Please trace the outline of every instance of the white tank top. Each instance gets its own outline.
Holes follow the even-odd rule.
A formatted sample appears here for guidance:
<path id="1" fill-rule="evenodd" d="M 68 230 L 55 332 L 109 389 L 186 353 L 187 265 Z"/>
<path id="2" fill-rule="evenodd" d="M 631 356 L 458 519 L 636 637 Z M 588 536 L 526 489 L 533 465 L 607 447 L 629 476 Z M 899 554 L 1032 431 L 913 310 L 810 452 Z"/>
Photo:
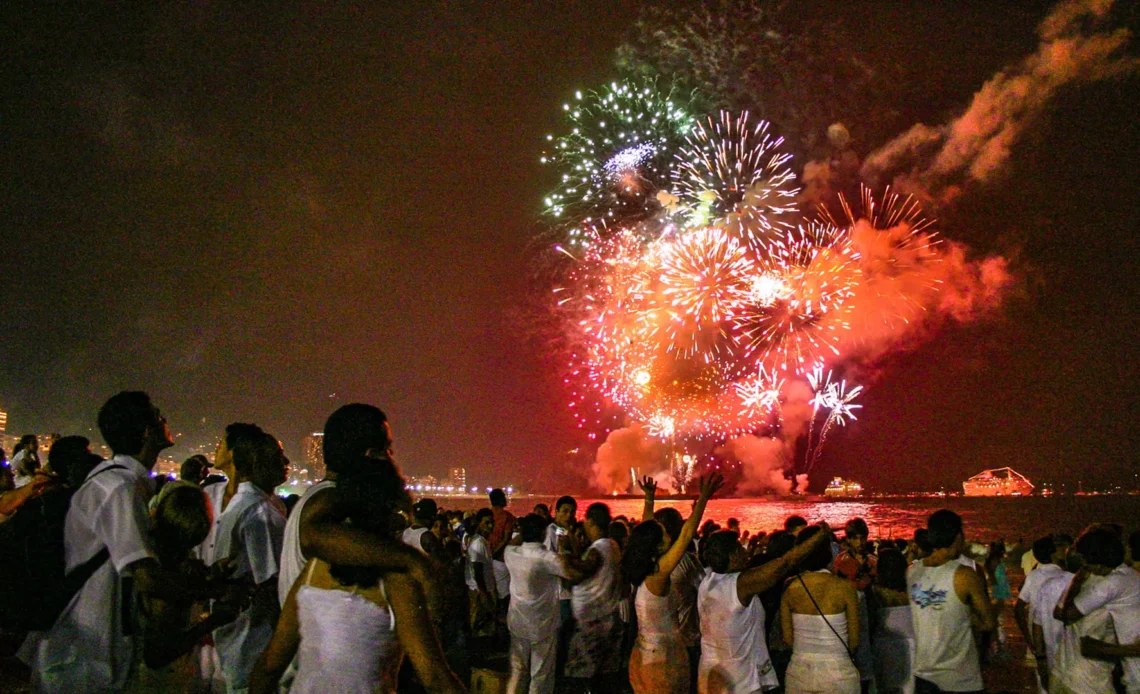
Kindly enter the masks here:
<path id="1" fill-rule="evenodd" d="M 430 531 L 428 528 L 409 528 L 403 531 L 401 539 L 403 543 L 412 547 L 421 552 L 426 554 L 422 545 L 421 539 L 424 534 Z"/>
<path id="2" fill-rule="evenodd" d="M 975 691 L 984 689 L 979 659 L 969 620 L 969 609 L 958 597 L 954 588 L 954 573 L 963 566 L 955 560 L 936 567 L 927 567 L 920 562 L 911 566 L 908 572 L 908 584 L 912 619 L 916 643 L 914 670 L 916 676 L 929 681 L 946 691 Z"/>
<path id="3" fill-rule="evenodd" d="M 753 597 L 746 606 L 740 604 L 736 588 L 740 573 L 721 574 L 709 571 L 698 588 L 698 608 L 702 631 L 700 660 L 698 672 L 698 691 L 702 694 L 713 692 L 735 692 L 750 693 L 780 686 L 768 650 L 764 632 L 765 612 L 758 597 Z M 725 683 L 732 683 L 732 690 L 723 689 Z"/>
<path id="4" fill-rule="evenodd" d="M 307 562 L 301 550 L 300 539 L 300 520 L 304 506 L 314 495 L 321 491 L 335 486 L 335 482 L 331 480 L 322 480 L 308 489 L 297 502 L 288 517 L 285 528 L 281 553 L 278 586 L 279 603 L 283 606 L 294 583 L 301 574 Z"/>
<path id="5" fill-rule="evenodd" d="M 640 648 L 653 648 L 667 642 L 681 642 L 681 634 L 676 619 L 674 606 L 669 596 L 655 596 L 643 583 L 637 587 L 634 602 L 638 628 L 637 643 Z"/>
<path id="6" fill-rule="evenodd" d="M 848 658 L 847 642 L 848 628 L 846 613 L 839 613 L 822 616 L 792 613 L 794 654 L 832 655 Z"/>

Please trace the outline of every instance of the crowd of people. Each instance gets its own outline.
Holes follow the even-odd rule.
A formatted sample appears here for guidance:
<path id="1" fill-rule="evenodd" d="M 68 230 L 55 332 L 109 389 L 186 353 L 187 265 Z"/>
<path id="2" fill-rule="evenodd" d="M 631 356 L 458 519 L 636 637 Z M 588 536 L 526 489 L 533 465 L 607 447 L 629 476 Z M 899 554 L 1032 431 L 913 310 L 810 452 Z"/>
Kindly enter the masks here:
<path id="1" fill-rule="evenodd" d="M 778 531 L 749 533 L 729 518 L 725 527 L 705 518 L 706 505 L 724 483 L 718 475 L 703 477 L 688 517 L 674 508 L 656 508 L 656 483 L 643 478 L 644 506 L 640 518 L 613 517 L 606 503 L 592 503 L 581 513 L 573 496 L 516 517 L 501 489 L 491 492 L 488 507 L 472 512 L 443 509 L 431 498 L 411 499 L 392 455 L 392 430 L 383 411 L 365 404 L 346 405 L 330 415 L 323 433 L 327 476 L 299 497 L 276 496 L 290 465 L 277 438 L 250 423 L 226 426 L 213 462 L 197 455 L 184 462 L 178 481 L 151 474 L 160 452 L 173 444 L 165 419 L 145 393 L 125 391 L 109 399 L 98 413 L 98 427 L 113 456 L 103 461 L 79 435 L 60 438 L 41 466 L 35 437 L 25 437 L 0 477 L 0 629 L 22 640 L 18 655 L 29 667 L 31 688 L 41 692 L 465 692 L 476 667 L 493 667 L 502 653 L 507 692 L 756 693 L 981 692 L 983 663 L 1001 648 L 998 613 L 1013 596 L 1005 563 L 1021 556 L 1000 544 L 971 546 L 959 515 L 940 509 L 909 540 L 870 540 L 867 523 L 855 517 L 839 533 L 792 515 Z M 1140 692 L 1140 572 L 1140 533 L 1125 538 L 1121 527 L 1098 524 L 1076 538 L 1051 534 L 1035 541 L 1022 562 L 1026 573 L 1012 612 L 1034 657 L 1042 693 Z"/>

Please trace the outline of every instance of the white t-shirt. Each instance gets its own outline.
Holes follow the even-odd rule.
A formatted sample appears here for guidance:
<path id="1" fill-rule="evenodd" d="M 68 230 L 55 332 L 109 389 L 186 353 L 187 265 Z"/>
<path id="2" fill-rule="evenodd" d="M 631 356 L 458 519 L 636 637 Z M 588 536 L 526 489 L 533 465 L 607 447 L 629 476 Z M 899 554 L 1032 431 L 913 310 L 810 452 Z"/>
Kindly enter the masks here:
<path id="1" fill-rule="evenodd" d="M 552 522 L 547 525 L 544 540 L 544 545 L 548 550 L 556 553 L 560 553 L 559 544 L 559 539 L 561 535 L 567 534 L 568 531 Z M 560 600 L 570 600 L 572 595 L 572 590 L 570 585 L 565 582 L 560 582 L 559 597 Z"/>
<path id="2" fill-rule="evenodd" d="M 228 484 L 225 480 L 205 486 L 203 490 L 210 504 L 212 512 L 212 523 L 207 537 L 195 550 L 196 555 L 208 566 L 213 564 L 216 560 L 215 551 L 217 536 L 217 529 L 220 518 L 224 510 L 224 496 Z"/>
<path id="3" fill-rule="evenodd" d="M 768 650 L 764 632 L 765 624 L 765 612 L 758 596 L 754 596 L 746 606 L 741 604 L 737 594 L 737 582 L 741 573 L 721 574 L 709 571 L 701 583 L 698 592 L 698 606 L 701 629 L 701 653 L 698 671 L 698 691 L 702 694 L 750 694 L 779 686 Z"/>
<path id="4" fill-rule="evenodd" d="M 579 621 L 596 621 L 609 617 L 617 612 L 619 600 L 618 585 L 620 554 L 620 549 L 614 540 L 607 538 L 600 538 L 587 548 L 587 554 L 591 549 L 601 554 L 602 562 L 594 575 L 572 587 L 571 604 L 574 618 Z"/>
<path id="5" fill-rule="evenodd" d="M 133 658 L 134 638 L 125 634 L 122 619 L 124 601 L 131 599 L 123 590 L 129 576 L 128 567 L 137 561 L 155 556 L 149 534 L 148 501 L 153 492 L 149 471 L 131 456 L 119 455 L 95 467 L 88 475 L 89 480 L 72 496 L 64 527 L 64 548 L 67 571 L 72 570 L 95 556 L 106 546 L 111 556 L 91 577 L 72 600 L 50 631 L 30 636 L 24 650 L 28 664 L 32 667 L 34 690 L 42 692 L 76 692 L 118 690 L 125 685 Z M 101 472 L 114 464 L 123 468 Z"/>
<path id="6" fill-rule="evenodd" d="M 300 523 L 303 508 L 308 501 L 323 490 L 335 488 L 335 480 L 323 480 L 308 488 L 288 515 L 285 527 L 280 562 L 280 570 L 278 584 L 278 592 L 279 604 L 283 606 L 294 583 L 301 574 L 307 562 L 307 558 L 302 554 L 300 536 Z"/>
<path id="7" fill-rule="evenodd" d="M 504 562 L 510 574 L 510 601 L 507 619 L 508 628 L 513 636 L 536 642 L 556 639 L 560 621 L 559 592 L 561 582 L 558 578 L 566 576 L 563 561 L 557 554 L 546 549 L 541 543 L 525 543 L 520 546 L 507 546 L 504 551 Z"/>
<path id="8" fill-rule="evenodd" d="M 1105 608 L 1111 616 L 1118 642 L 1122 644 L 1134 644 L 1140 642 L 1140 573 L 1123 563 L 1094 585 L 1090 582 L 1083 585 L 1074 600 L 1074 606 L 1085 616 L 1100 608 Z M 1122 658 L 1123 682 L 1129 692 L 1140 692 L 1140 657 Z"/>
<path id="9" fill-rule="evenodd" d="M 215 559 L 231 558 L 236 567 L 234 578 L 248 576 L 258 585 L 279 577 L 280 562 L 286 518 L 271 496 L 250 482 L 242 482 L 219 519 L 216 544 L 214 549 Z M 253 668 L 272 637 L 280 607 L 276 599 L 256 601 L 232 622 L 214 630 L 213 637 L 227 685 L 230 689 L 248 687 Z"/>
<path id="10" fill-rule="evenodd" d="M 1065 627 L 1064 623 L 1053 617 L 1054 609 L 1060 601 L 1073 577 L 1073 574 L 1063 570 L 1054 572 L 1045 580 L 1038 583 L 1034 589 L 1030 606 L 1030 621 L 1041 626 L 1046 648 L 1046 659 L 1050 666 L 1056 662 L 1057 652 Z M 1047 567 L 1043 566 L 1033 571 L 1035 575 Z"/>
<path id="11" fill-rule="evenodd" d="M 493 593 L 495 589 L 495 583 L 492 565 L 492 559 L 486 539 L 482 535 L 472 534 L 466 551 L 467 559 L 465 570 L 465 581 L 470 590 L 478 590 L 478 584 L 475 577 L 476 564 L 481 564 L 484 578 L 484 586 Z"/>
<path id="12" fill-rule="evenodd" d="M 1060 575 L 1068 573 L 1056 565 L 1051 563 L 1049 564 L 1039 565 L 1036 569 L 1026 575 L 1023 585 L 1019 592 L 1019 599 L 1030 605 L 1035 603 L 1036 597 L 1041 585 L 1047 581 Z"/>
<path id="13" fill-rule="evenodd" d="M 1114 663 L 1110 661 L 1087 658 L 1080 654 L 1080 639 L 1085 636 L 1113 643 L 1118 642 L 1114 634 L 1112 617 L 1107 609 L 1101 608 L 1088 612 L 1082 611 L 1083 617 L 1065 628 L 1062 634 L 1055 661 L 1050 664 L 1050 683 L 1057 682 L 1056 691 L 1087 692 L 1112 692 L 1112 674 Z M 1106 578 L 1092 574 L 1081 588 L 1078 598 L 1086 591 L 1095 592 Z"/>

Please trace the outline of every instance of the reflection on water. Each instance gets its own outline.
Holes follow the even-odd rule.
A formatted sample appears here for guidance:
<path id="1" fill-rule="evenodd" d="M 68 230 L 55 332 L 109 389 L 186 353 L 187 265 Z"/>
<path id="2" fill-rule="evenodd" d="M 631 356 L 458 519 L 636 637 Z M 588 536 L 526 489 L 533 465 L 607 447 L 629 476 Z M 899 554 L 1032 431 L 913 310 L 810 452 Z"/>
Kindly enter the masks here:
<path id="1" fill-rule="evenodd" d="M 1062 531 L 1075 533 L 1092 522 L 1120 522 L 1130 530 L 1140 529 L 1140 497 L 1112 496 L 1063 497 L 906 499 L 799 500 L 767 498 L 755 499 L 712 499 L 704 516 L 724 525 L 730 516 L 739 519 L 743 528 L 752 531 L 780 529 L 789 515 L 800 514 L 810 522 L 826 521 L 839 530 L 849 518 L 862 517 L 867 521 L 873 537 L 910 537 L 916 528 L 924 526 L 926 518 L 937 509 L 950 508 L 963 516 L 968 538 L 983 541 L 999 539 L 1035 538 L 1049 532 Z M 579 499 L 578 516 L 581 520 L 586 507 L 595 501 L 603 501 L 610 506 L 612 514 L 640 518 L 643 505 L 640 499 L 603 499 Z M 524 496 L 512 498 L 509 509 L 516 515 L 529 512 L 537 502 L 552 505 L 556 497 Z M 480 506 L 479 502 L 439 499 L 442 507 L 472 509 Z M 656 508 L 675 507 L 687 516 L 692 501 L 657 501 Z"/>

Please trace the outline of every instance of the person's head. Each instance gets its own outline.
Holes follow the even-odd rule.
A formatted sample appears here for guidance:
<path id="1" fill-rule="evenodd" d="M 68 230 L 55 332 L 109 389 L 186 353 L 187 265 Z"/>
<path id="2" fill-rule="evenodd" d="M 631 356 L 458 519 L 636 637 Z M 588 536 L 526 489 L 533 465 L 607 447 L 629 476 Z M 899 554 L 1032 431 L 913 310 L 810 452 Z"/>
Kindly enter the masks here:
<path id="1" fill-rule="evenodd" d="M 533 510 L 533 514 L 538 515 L 545 519 L 549 522 L 551 519 L 549 507 L 545 504 L 540 503 L 536 504 Z"/>
<path id="2" fill-rule="evenodd" d="M 239 481 L 248 481 L 269 494 L 285 480 L 288 463 L 280 444 L 274 437 L 260 430 L 247 429 L 232 439 L 233 445 L 231 451 L 233 468 Z"/>
<path id="3" fill-rule="evenodd" d="M 33 434 L 26 434 L 21 437 L 14 449 L 14 454 L 23 451 L 27 451 L 31 453 L 38 453 L 38 438 Z"/>
<path id="4" fill-rule="evenodd" d="M 534 513 L 525 516 L 518 521 L 518 527 L 523 543 L 537 543 L 543 541 L 545 534 L 546 528 L 549 524 L 549 520 L 538 514 Z"/>
<path id="5" fill-rule="evenodd" d="M 177 562 L 185 558 L 189 551 L 206 539 L 212 524 L 211 509 L 204 493 L 196 484 L 181 481 L 167 483 L 158 495 L 153 515 L 153 532 L 156 546 L 162 559 Z"/>
<path id="6" fill-rule="evenodd" d="M 437 504 L 433 499 L 425 498 L 416 502 L 413 507 L 413 518 L 418 525 L 425 527 L 431 527 L 435 520 L 438 514 L 438 508 Z"/>
<path id="7" fill-rule="evenodd" d="M 489 500 L 493 508 L 505 508 L 507 505 L 507 498 L 503 489 L 499 488 L 494 488 L 489 494 Z"/>
<path id="8" fill-rule="evenodd" d="M 139 391 L 122 391 L 106 401 L 99 411 L 97 423 L 104 441 L 114 454 L 131 456 L 152 467 L 160 451 L 174 444 L 165 419 L 146 393 Z"/>
<path id="9" fill-rule="evenodd" d="M 716 573 L 720 574 L 738 572 L 744 569 L 746 564 L 746 553 L 741 545 L 737 534 L 726 530 L 713 532 L 702 544 L 702 552 L 705 564 Z"/>
<path id="10" fill-rule="evenodd" d="M 904 554 L 896 549 L 884 549 L 879 552 L 876 575 L 876 584 L 888 589 L 903 592 L 907 590 L 906 584 L 907 562 Z"/>
<path id="11" fill-rule="evenodd" d="M 832 560 L 830 543 L 824 541 L 799 562 L 799 566 L 805 571 L 815 571 L 826 569 Z M 795 537 L 795 545 L 800 546 L 822 531 L 819 526 L 812 526 L 802 529 Z"/>
<path id="12" fill-rule="evenodd" d="M 597 502 L 592 504 L 587 508 L 583 525 L 584 530 L 588 539 L 592 542 L 607 536 L 611 518 L 610 508 L 605 503 Z"/>
<path id="13" fill-rule="evenodd" d="M 668 539 L 661 524 L 656 521 L 644 521 L 632 529 L 622 555 L 621 562 L 627 580 L 634 585 L 640 585 L 646 577 L 656 572 L 659 557 L 669 549 Z"/>
<path id="14" fill-rule="evenodd" d="M 1053 535 L 1046 535 L 1036 540 L 1032 546 L 1032 553 L 1034 558 L 1038 563 L 1043 565 L 1055 562 L 1056 544 Z"/>
<path id="15" fill-rule="evenodd" d="M 622 518 L 618 518 L 611 521 L 607 533 L 607 537 L 613 540 L 624 550 L 631 531 L 627 522 Z"/>
<path id="16" fill-rule="evenodd" d="M 52 445 L 48 455 L 48 465 L 52 472 L 62 477 L 69 486 L 74 488 L 79 486 L 94 467 L 103 461 L 100 457 L 90 451 L 88 438 L 81 436 L 67 436 L 59 439 Z"/>
<path id="17" fill-rule="evenodd" d="M 734 532 L 740 532 L 740 524 L 738 519 L 730 517 L 727 521 L 726 525 L 726 529 L 730 530 Z"/>
<path id="18" fill-rule="evenodd" d="M 353 526 L 380 537 L 385 537 L 390 534 L 398 510 L 406 506 L 407 498 L 404 481 L 393 464 L 377 464 L 377 460 L 361 455 L 353 461 L 343 462 L 333 494 L 334 504 Z M 369 567 L 350 567 L 334 565 L 329 569 L 332 576 L 343 585 L 352 585 L 369 588 L 377 585 L 382 572 L 378 569 Z"/>
<path id="19" fill-rule="evenodd" d="M 654 519 L 661 524 L 671 543 L 680 536 L 681 530 L 684 524 L 684 520 L 678 510 L 674 508 L 667 507 L 658 509 L 654 512 Z"/>
<path id="20" fill-rule="evenodd" d="M 392 448 L 392 434 L 386 415 L 380 409 L 370 405 L 356 403 L 343 406 L 332 413 L 325 423 L 323 441 L 324 461 L 329 472 L 339 475 L 344 465 L 359 461 L 362 456 L 378 458 L 391 458 Z"/>
<path id="21" fill-rule="evenodd" d="M 240 442 L 256 440 L 263 432 L 259 426 L 249 423 L 235 422 L 226 426 L 223 436 L 217 446 L 215 453 L 215 467 L 232 479 L 236 475 L 233 458 L 233 452 Z"/>
<path id="22" fill-rule="evenodd" d="M 1004 543 L 1000 541 L 996 541 L 988 545 L 986 557 L 986 564 L 991 570 L 997 566 L 1004 558 L 1006 552 Z"/>
<path id="23" fill-rule="evenodd" d="M 779 530 L 772 533 L 768 540 L 767 549 L 767 559 L 773 559 L 780 558 L 786 554 L 795 546 L 796 536 L 786 531 Z"/>
<path id="24" fill-rule="evenodd" d="M 852 518 L 845 525 L 845 542 L 852 551 L 858 552 L 862 552 L 866 550 L 869 530 L 867 525 L 863 518 Z"/>
<path id="25" fill-rule="evenodd" d="M 964 545 L 965 541 L 962 521 L 960 516 L 954 512 L 947 509 L 935 511 L 928 519 L 927 526 L 927 540 L 933 551 L 948 549 L 953 549 L 960 553 Z"/>
<path id="26" fill-rule="evenodd" d="M 1094 573 L 1105 575 L 1124 561 L 1124 546 L 1118 534 L 1111 529 L 1101 526 L 1095 526 L 1082 533 L 1076 542 L 1074 548 L 1083 558 L 1086 566 Z"/>
<path id="27" fill-rule="evenodd" d="M 190 457 L 183 462 L 180 468 L 180 479 L 191 483 L 200 485 L 205 480 L 209 473 L 210 464 L 207 458 L 199 453 Z"/>
<path id="28" fill-rule="evenodd" d="M 792 515 L 786 519 L 784 526 L 784 530 L 794 535 L 798 534 L 802 529 L 808 525 L 806 519 L 798 515 Z"/>
<path id="29" fill-rule="evenodd" d="M 561 527 L 568 528 L 575 523 L 576 519 L 577 504 L 574 498 L 570 496 L 563 496 L 557 499 L 555 506 L 555 511 L 554 522 Z"/>
<path id="30" fill-rule="evenodd" d="M 489 536 L 494 527 L 494 516 L 493 511 L 489 508 L 482 508 L 476 513 L 473 527 L 476 533 L 485 537 Z"/>
<path id="31" fill-rule="evenodd" d="M 702 525 L 699 531 L 699 537 L 706 538 L 716 532 L 721 531 L 721 526 L 713 520 L 706 520 Z"/>

